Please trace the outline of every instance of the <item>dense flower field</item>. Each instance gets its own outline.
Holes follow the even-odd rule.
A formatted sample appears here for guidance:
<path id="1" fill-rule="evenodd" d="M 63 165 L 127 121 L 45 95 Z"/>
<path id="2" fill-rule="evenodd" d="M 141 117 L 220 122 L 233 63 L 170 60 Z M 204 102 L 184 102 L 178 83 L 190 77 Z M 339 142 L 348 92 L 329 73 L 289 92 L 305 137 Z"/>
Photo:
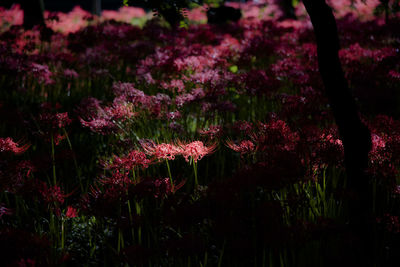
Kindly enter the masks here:
<path id="1" fill-rule="evenodd" d="M 342 145 L 324 91 L 317 64 L 316 47 L 312 26 L 301 3 L 295 7 L 298 20 L 281 20 L 279 7 L 269 1 L 230 5 L 242 8 L 243 16 L 239 22 L 225 25 L 207 25 L 203 7 L 187 11 L 188 25 L 172 30 L 162 20 L 138 8 L 124 7 L 117 11 L 104 11 L 100 18 L 78 8 L 67 14 L 45 12 L 46 23 L 54 32 L 51 36 L 41 35 L 38 29 L 26 30 L 22 28 L 22 11 L 15 5 L 10 11 L 0 7 L 0 249 L 2 266 L 285 266 L 346 266 L 347 256 L 354 253 L 355 236 L 346 228 L 348 204 L 352 197 L 346 188 Z M 357 2 L 355 8 L 350 7 L 349 1 L 330 1 L 335 9 L 342 49 L 339 54 L 350 86 L 359 106 L 362 118 L 372 132 L 373 147 L 370 153 L 369 174 L 372 178 L 373 206 L 376 217 L 372 219 L 376 238 L 372 255 L 364 255 L 378 266 L 387 266 L 399 251 L 400 223 L 399 219 L 400 115 L 400 19 L 394 16 L 388 21 L 372 14 L 379 1 Z"/>

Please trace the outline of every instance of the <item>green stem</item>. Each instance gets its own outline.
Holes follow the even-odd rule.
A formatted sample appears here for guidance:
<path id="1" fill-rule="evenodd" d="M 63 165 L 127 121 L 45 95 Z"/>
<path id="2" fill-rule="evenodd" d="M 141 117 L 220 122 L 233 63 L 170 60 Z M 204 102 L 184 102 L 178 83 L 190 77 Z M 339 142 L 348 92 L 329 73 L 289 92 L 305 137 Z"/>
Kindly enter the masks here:
<path id="1" fill-rule="evenodd" d="M 208 258 L 208 254 L 206 250 L 204 257 L 204 260 L 203 267 L 206 267 L 207 265 Z"/>
<path id="2" fill-rule="evenodd" d="M 64 219 L 62 219 L 61 224 L 61 248 L 64 249 L 65 237 L 65 232 L 64 223 Z"/>
<path id="3" fill-rule="evenodd" d="M 168 160 L 166 158 L 165 162 L 166 160 L 166 164 L 169 176 L 172 189 L 173 192 L 174 190 L 174 184 L 172 178 L 172 176 Z"/>
<path id="4" fill-rule="evenodd" d="M 225 239 L 220 253 L 218 261 L 218 265 L 216 266 L 221 267 L 222 265 L 222 260 L 224 253 L 225 246 L 226 242 L 226 239 Z"/>
<path id="5" fill-rule="evenodd" d="M 120 253 L 121 249 L 125 248 L 124 247 L 124 243 L 122 231 L 123 230 L 119 229 L 118 236 L 118 249 L 117 247 L 118 254 Z"/>
<path id="6" fill-rule="evenodd" d="M 196 189 L 198 185 L 198 181 L 197 168 L 197 162 L 193 161 L 194 174 L 195 178 L 195 187 Z"/>
<path id="7" fill-rule="evenodd" d="M 134 168 L 132 168 L 132 170 L 133 182 L 136 182 L 136 174 Z"/>
<path id="8" fill-rule="evenodd" d="M 138 242 L 141 246 L 142 240 L 141 241 L 142 230 L 140 225 L 138 228 Z M 136 207 L 136 211 L 137 215 L 141 215 L 141 210 L 140 203 L 137 202 L 135 203 Z"/>
<path id="9" fill-rule="evenodd" d="M 128 207 L 129 217 L 131 225 L 131 229 L 132 239 L 133 242 L 135 240 L 135 236 L 133 226 L 132 227 L 133 223 L 133 220 L 131 207 L 130 200 L 128 200 Z M 127 191 L 127 195 L 128 197 L 128 193 Z"/>

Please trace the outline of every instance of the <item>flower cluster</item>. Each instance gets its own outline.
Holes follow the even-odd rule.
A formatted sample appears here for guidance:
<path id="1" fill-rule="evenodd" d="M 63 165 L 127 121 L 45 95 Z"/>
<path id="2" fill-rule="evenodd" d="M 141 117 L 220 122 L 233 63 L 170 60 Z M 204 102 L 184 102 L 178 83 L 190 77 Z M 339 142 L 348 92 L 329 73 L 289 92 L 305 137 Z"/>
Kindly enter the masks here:
<path id="1" fill-rule="evenodd" d="M 28 149 L 30 145 L 28 144 L 22 145 L 22 146 L 16 142 L 13 141 L 12 138 L 8 137 L 6 138 L 0 138 L 0 152 L 10 152 L 14 154 L 19 154 L 23 153 Z"/>

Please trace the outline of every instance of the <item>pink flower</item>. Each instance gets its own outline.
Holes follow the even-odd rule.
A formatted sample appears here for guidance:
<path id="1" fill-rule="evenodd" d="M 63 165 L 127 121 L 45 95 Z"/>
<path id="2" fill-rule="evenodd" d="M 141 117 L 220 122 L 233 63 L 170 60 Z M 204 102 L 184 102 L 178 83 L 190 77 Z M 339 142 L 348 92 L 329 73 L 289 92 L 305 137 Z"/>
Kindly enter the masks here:
<path id="1" fill-rule="evenodd" d="M 106 198 L 109 200 L 114 200 L 118 199 L 124 194 L 125 194 L 129 186 L 134 183 L 129 177 L 127 172 L 121 172 L 117 170 L 112 173 L 111 177 L 103 177 L 99 179 L 100 184 L 102 184 L 104 189 L 105 189 L 104 196 Z"/>
<path id="2" fill-rule="evenodd" d="M 172 144 L 168 144 L 164 143 L 160 144 L 155 144 L 155 143 L 151 141 L 152 142 L 144 142 L 141 144 L 146 154 L 153 156 L 160 160 L 162 159 L 173 160 L 174 160 L 176 155 L 180 154 L 182 152 L 181 148 Z"/>
<path id="3" fill-rule="evenodd" d="M 150 178 L 146 178 L 144 179 L 143 179 L 133 187 L 133 189 L 132 193 L 133 193 L 140 198 L 142 198 L 148 196 L 152 196 L 155 198 L 163 198 L 172 193 L 174 193 L 179 189 L 185 184 L 186 180 L 184 180 L 176 186 L 172 187 L 171 185 L 170 178 L 160 178 L 154 179 Z"/>
<path id="4" fill-rule="evenodd" d="M 235 131 L 239 132 L 243 132 L 247 134 L 250 133 L 253 128 L 253 126 L 251 122 L 245 121 L 241 121 L 239 120 L 234 123 L 232 127 Z"/>
<path id="5" fill-rule="evenodd" d="M 40 189 L 39 187 L 39 192 L 40 192 L 45 202 L 49 203 L 56 202 L 62 204 L 64 203 L 64 199 L 69 195 L 65 195 L 62 191 L 61 188 L 57 185 L 50 187 L 49 187 L 44 183 L 43 182 Z"/>
<path id="6" fill-rule="evenodd" d="M 74 79 L 79 77 L 78 73 L 75 70 L 71 69 L 66 69 L 65 68 L 64 73 L 65 78 L 70 79 Z"/>
<path id="7" fill-rule="evenodd" d="M 390 77 L 394 79 L 400 79 L 400 73 L 394 70 L 390 70 L 388 74 L 389 76 Z"/>
<path id="8" fill-rule="evenodd" d="M 131 170 L 135 167 L 149 168 L 148 167 L 148 166 L 151 162 L 151 160 L 146 158 L 146 157 L 145 153 L 139 151 L 133 150 L 127 156 L 123 157 L 119 157 L 115 156 L 112 163 L 111 164 L 105 163 L 104 162 L 104 167 L 107 169 L 120 169 L 122 168 L 126 170 Z"/>
<path id="9" fill-rule="evenodd" d="M 11 152 L 15 154 L 20 154 L 24 152 L 28 149 L 30 145 L 26 144 L 26 145 L 19 146 L 21 145 L 17 143 L 12 140 L 12 139 L 8 137 L 6 138 L 0 138 L 0 152 Z"/>
<path id="10" fill-rule="evenodd" d="M 220 137 L 223 133 L 223 129 L 222 126 L 218 125 L 212 125 L 207 129 L 201 129 L 198 131 L 201 135 L 205 135 L 210 137 L 212 139 Z"/>
<path id="11" fill-rule="evenodd" d="M 385 140 L 381 137 L 376 134 L 373 133 L 371 137 L 372 141 L 372 151 L 376 151 L 380 149 L 381 148 L 385 148 L 386 144 Z"/>
<path id="12" fill-rule="evenodd" d="M 115 124 L 108 120 L 103 118 L 91 118 L 90 120 L 86 121 L 81 118 L 80 117 L 80 121 L 83 126 L 88 127 L 94 132 L 96 132 L 105 135 L 110 133 L 114 131 L 116 128 Z"/>
<path id="13" fill-rule="evenodd" d="M 244 140 L 239 143 L 240 144 L 235 144 L 233 141 L 229 140 L 226 143 L 227 146 L 231 149 L 237 152 L 240 152 L 241 155 L 252 152 L 255 150 L 255 146 L 254 143 L 249 140 Z"/>
<path id="14" fill-rule="evenodd" d="M 42 123 L 47 125 L 53 129 L 59 128 L 63 128 L 70 124 L 72 121 L 68 116 L 68 112 L 63 112 L 65 113 L 54 113 L 56 114 L 48 113 L 43 113 L 39 115 L 39 119 Z"/>
<path id="15" fill-rule="evenodd" d="M 193 159 L 193 160 L 196 164 L 198 160 L 202 159 L 205 155 L 210 154 L 214 152 L 216 147 L 216 143 L 214 143 L 209 146 L 205 146 L 203 142 L 201 141 L 195 141 L 188 144 L 184 144 L 180 142 L 177 142 L 181 149 L 183 151 L 181 152 L 186 161 L 189 162 L 189 158 Z"/>
<path id="16" fill-rule="evenodd" d="M 74 208 L 70 206 L 69 207 L 68 205 L 67 210 L 65 215 L 69 218 L 73 218 L 77 217 L 77 209 Z"/>
<path id="17" fill-rule="evenodd" d="M 253 142 L 257 144 L 257 150 L 264 151 L 270 151 L 271 149 L 280 150 L 293 151 L 298 143 L 299 137 L 297 133 L 292 131 L 286 123 L 285 121 L 274 119 L 267 123 L 263 123 L 259 122 L 257 126 L 257 131 L 250 135 L 253 141 Z"/>
<path id="18" fill-rule="evenodd" d="M 52 84 L 55 82 L 51 79 L 52 73 L 47 65 L 43 65 L 35 63 L 31 63 L 30 69 L 30 73 L 32 73 L 34 77 L 38 79 L 40 83 L 43 83 L 47 85 Z"/>
<path id="19" fill-rule="evenodd" d="M 182 80 L 174 79 L 172 80 L 171 80 L 169 84 L 165 82 L 164 82 L 161 84 L 164 89 L 171 90 L 169 91 L 175 92 L 175 89 L 177 89 L 176 91 L 179 93 L 183 92 L 185 89 L 185 85 Z"/>
<path id="20" fill-rule="evenodd" d="M 167 119 L 169 120 L 173 120 L 180 119 L 182 116 L 180 112 L 179 111 L 176 111 L 172 112 L 168 112 L 166 115 Z"/>

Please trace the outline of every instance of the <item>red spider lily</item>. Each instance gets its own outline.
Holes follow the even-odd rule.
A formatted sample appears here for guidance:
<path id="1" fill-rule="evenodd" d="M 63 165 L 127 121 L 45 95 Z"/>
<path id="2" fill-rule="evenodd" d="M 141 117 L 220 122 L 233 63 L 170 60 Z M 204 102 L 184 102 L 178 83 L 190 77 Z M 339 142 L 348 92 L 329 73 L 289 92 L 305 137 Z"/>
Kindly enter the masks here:
<path id="1" fill-rule="evenodd" d="M 315 126 L 309 126 L 302 129 L 302 134 L 305 138 L 300 139 L 300 143 L 299 148 L 301 147 L 305 154 L 310 156 L 311 163 L 314 167 L 314 171 L 321 170 L 323 166 L 334 164 L 338 166 L 342 166 L 343 162 L 343 147 L 342 142 L 339 138 L 339 134 L 337 128 L 332 126 L 327 127 L 323 129 Z"/>
<path id="2" fill-rule="evenodd" d="M 181 149 L 181 153 L 187 162 L 189 162 L 189 158 L 193 160 L 196 163 L 206 155 L 211 154 L 215 151 L 216 147 L 216 143 L 210 144 L 209 146 L 205 146 L 203 142 L 201 141 L 196 141 L 186 144 L 184 144 L 180 141 L 178 141 L 178 145 Z"/>
<path id="3" fill-rule="evenodd" d="M 72 122 L 70 118 L 68 116 L 68 112 L 63 112 L 65 113 L 54 113 L 56 114 L 48 113 L 44 113 L 40 114 L 39 119 L 39 121 L 48 127 L 50 126 L 52 129 L 63 128 L 64 128 Z"/>
<path id="4" fill-rule="evenodd" d="M 286 151 L 294 150 L 299 139 L 298 133 L 291 131 L 290 127 L 285 122 L 281 120 L 277 120 L 273 119 L 273 120 L 267 123 L 263 123 L 259 122 L 257 126 L 258 132 L 251 134 L 251 138 L 257 145 L 257 150 L 263 151 L 267 150 L 271 150 L 272 148 L 280 150 L 288 150 Z"/>
<path id="5" fill-rule="evenodd" d="M 12 210 L 5 207 L 3 203 L 1 204 L 0 205 L 0 219 L 1 219 L 3 215 L 10 215 L 12 214 Z"/>
<path id="6" fill-rule="evenodd" d="M 112 105 L 103 107 L 100 105 L 100 101 L 94 98 L 90 98 L 83 100 L 79 109 L 80 116 L 79 119 L 82 125 L 90 128 L 94 132 L 100 133 L 104 135 L 114 132 L 118 129 L 119 123 L 122 123 L 138 115 L 138 113 L 133 111 L 133 104 L 126 101 L 122 98 L 115 98 Z"/>
<path id="7" fill-rule="evenodd" d="M 388 74 L 388 76 L 394 79 L 395 80 L 400 80 L 400 73 L 394 70 L 390 70 Z"/>
<path id="8" fill-rule="evenodd" d="M 169 84 L 165 82 L 162 82 L 161 84 L 163 88 L 169 90 L 173 92 L 175 92 L 175 89 L 177 89 L 177 92 L 180 93 L 184 91 L 185 87 L 185 86 L 182 80 L 178 80 L 174 79 L 172 80 L 171 80 Z"/>
<path id="9" fill-rule="evenodd" d="M 114 101 L 113 105 L 110 107 L 106 107 L 104 108 L 104 112 L 108 118 L 109 117 L 113 122 L 113 120 L 117 120 L 124 121 L 137 115 L 137 112 L 133 112 L 133 105 L 130 103 L 122 101 Z"/>
<path id="10" fill-rule="evenodd" d="M 164 198 L 169 195 L 174 193 L 178 190 L 183 187 L 187 180 L 182 180 L 179 184 L 172 186 L 170 178 L 159 178 L 155 179 L 151 178 L 144 178 L 137 183 L 129 189 L 129 194 L 133 194 L 140 198 L 151 196 L 155 198 Z"/>
<path id="11" fill-rule="evenodd" d="M 247 134 L 250 133 L 253 128 L 253 126 L 251 122 L 243 121 L 237 121 L 233 124 L 232 128 L 236 131 L 239 132 L 243 132 Z"/>
<path id="12" fill-rule="evenodd" d="M 219 137 L 223 134 L 223 130 L 222 126 L 218 125 L 212 125 L 207 129 L 202 129 L 198 131 L 201 135 L 204 135 L 209 136 L 210 139 L 218 138 Z"/>
<path id="13" fill-rule="evenodd" d="M 46 65 L 43 65 L 35 63 L 31 63 L 30 69 L 30 73 L 36 78 L 37 78 L 40 83 L 43 83 L 47 85 L 50 84 L 54 83 L 54 82 L 51 77 L 54 74 L 48 69 L 50 68 Z"/>
<path id="14" fill-rule="evenodd" d="M 231 140 L 227 140 L 226 143 L 227 146 L 231 149 L 235 151 L 240 153 L 242 155 L 255 151 L 255 147 L 256 148 L 253 142 L 249 140 L 244 140 L 239 143 L 240 144 L 236 144 Z"/>
<path id="15" fill-rule="evenodd" d="M 58 129 L 62 129 L 69 125 L 73 121 L 69 117 L 68 112 L 58 113 L 54 113 L 51 111 L 52 107 L 50 103 L 45 103 L 41 105 L 44 111 L 38 116 L 38 122 L 40 126 L 39 129 L 40 129 L 39 133 L 43 136 L 46 141 L 51 142 L 51 139 L 55 145 L 59 145 L 61 141 L 66 138 L 66 134 L 61 134 Z M 61 108 L 57 103 L 54 108 L 55 109 Z"/>
<path id="16" fill-rule="evenodd" d="M 375 218 L 378 224 L 383 224 L 388 232 L 393 233 L 400 233 L 400 221 L 399 216 L 395 216 L 391 214 L 387 213 L 382 217 Z"/>
<path id="17" fill-rule="evenodd" d="M 24 186 L 25 183 L 32 172 L 37 171 L 34 165 L 31 161 L 25 160 L 22 160 L 14 162 L 8 162 L 6 167 L 3 171 L 0 167 L 0 188 L 6 188 L 9 192 L 14 192 Z M 0 165 L 2 164 L 0 161 Z"/>
<path id="18" fill-rule="evenodd" d="M 45 202 L 50 203 L 56 202 L 60 204 L 63 204 L 65 199 L 66 198 L 73 194 L 76 189 L 74 190 L 70 193 L 66 194 L 61 190 L 60 186 L 56 185 L 48 187 L 46 183 L 42 182 L 39 186 L 39 191 L 41 194 Z"/>
<path id="19" fill-rule="evenodd" d="M 179 111 L 175 111 L 173 112 L 169 112 L 166 114 L 166 118 L 169 120 L 175 121 L 173 120 L 179 119 L 182 117 L 181 113 Z"/>
<path id="20" fill-rule="evenodd" d="M 154 142 L 142 142 L 141 145 L 144 150 L 146 154 L 153 156 L 159 160 L 163 159 L 170 160 L 174 160 L 176 155 L 178 155 L 182 153 L 182 151 L 181 147 L 170 144 L 163 143 L 159 144 L 155 144 Z"/>
<path id="21" fill-rule="evenodd" d="M 129 177 L 129 172 L 121 172 L 117 170 L 112 173 L 111 177 L 103 177 L 99 179 L 99 183 L 103 185 L 104 191 L 98 191 L 97 194 L 108 200 L 113 201 L 117 200 L 121 197 L 125 195 L 130 185 L 135 183 Z"/>
<path id="22" fill-rule="evenodd" d="M 64 73 L 64 76 L 68 79 L 74 79 L 79 77 L 78 73 L 75 70 L 71 69 L 65 69 L 63 75 Z"/>
<path id="23" fill-rule="evenodd" d="M 122 168 L 126 170 L 131 170 L 135 167 L 140 167 L 145 169 L 149 167 L 147 166 L 152 162 L 151 160 L 146 158 L 146 154 L 142 152 L 136 150 L 132 150 L 128 155 L 124 157 L 120 157 L 114 156 L 114 158 L 111 164 L 107 163 L 103 163 L 104 167 L 107 169 L 120 169 Z"/>
<path id="24" fill-rule="evenodd" d="M 117 187 L 119 187 L 124 188 L 125 186 L 130 184 L 133 183 L 129 178 L 127 172 L 120 172 L 119 170 L 115 170 L 117 171 L 113 172 L 111 177 L 105 177 L 100 179 L 100 183 L 106 186 Z"/>
<path id="25" fill-rule="evenodd" d="M 77 217 L 77 209 L 74 208 L 70 206 L 67 207 L 66 215 L 65 213 L 66 217 L 71 218 L 73 218 Z"/>
<path id="26" fill-rule="evenodd" d="M 65 196 L 61 190 L 61 188 L 60 187 L 56 185 L 52 187 L 47 187 L 47 185 L 43 184 L 43 188 L 40 191 L 44 200 L 49 203 L 53 202 L 64 203 L 64 198 Z"/>
<path id="27" fill-rule="evenodd" d="M 30 145 L 29 144 L 21 145 L 17 143 L 19 142 L 15 142 L 9 137 L 5 138 L 0 138 L 0 153 L 3 152 L 10 152 L 16 154 L 20 154 L 24 152 L 28 149 Z"/>
<path id="28" fill-rule="evenodd" d="M 184 93 L 179 95 L 175 98 L 175 102 L 178 107 L 182 107 L 184 105 L 197 100 L 201 99 L 205 97 L 205 93 L 203 89 L 204 88 L 195 88 L 189 93 Z"/>
<path id="29" fill-rule="evenodd" d="M 87 121 L 86 121 L 81 118 L 80 117 L 80 121 L 83 126 L 88 127 L 94 132 L 106 135 L 112 132 L 117 128 L 115 124 L 110 121 L 110 120 L 102 118 L 91 118 Z"/>

